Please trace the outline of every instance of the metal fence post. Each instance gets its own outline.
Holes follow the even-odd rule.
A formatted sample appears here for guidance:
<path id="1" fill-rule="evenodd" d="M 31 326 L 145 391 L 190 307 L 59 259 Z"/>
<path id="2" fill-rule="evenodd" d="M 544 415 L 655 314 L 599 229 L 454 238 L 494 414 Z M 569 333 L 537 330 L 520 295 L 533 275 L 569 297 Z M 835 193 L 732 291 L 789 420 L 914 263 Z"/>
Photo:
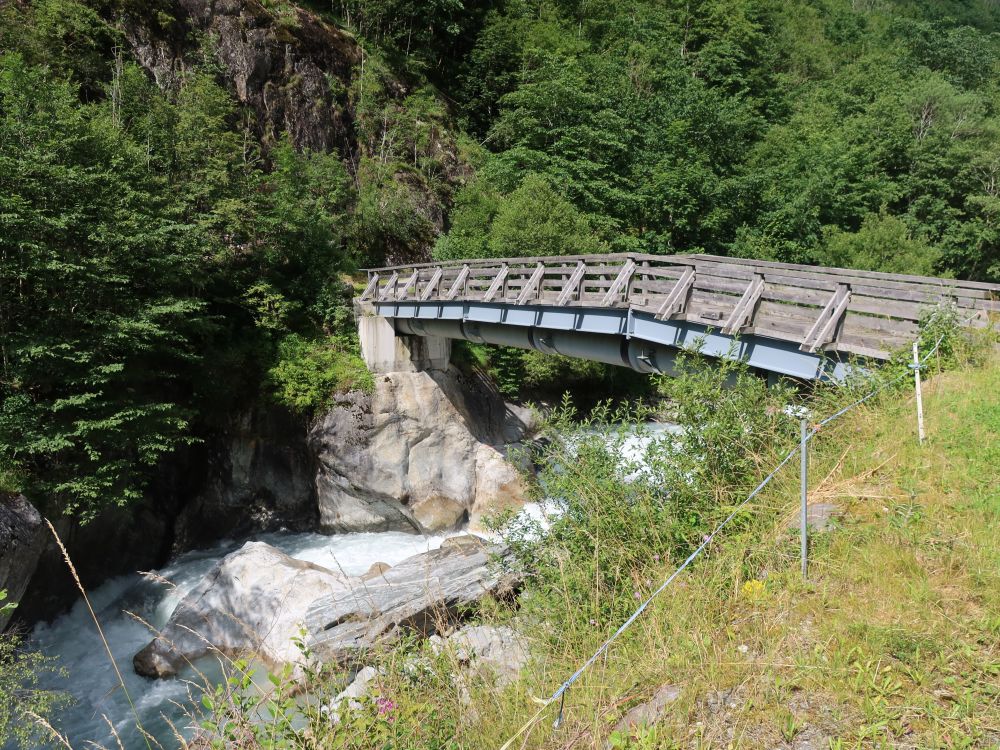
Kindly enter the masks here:
<path id="1" fill-rule="evenodd" d="M 925 436 L 922 401 L 922 393 L 918 344 L 915 340 L 912 345 L 913 357 L 913 365 L 915 381 L 915 390 L 917 410 L 918 432 L 918 439 L 921 444 L 925 441 Z"/>
<path id="2" fill-rule="evenodd" d="M 807 451 L 808 433 L 807 419 L 803 417 L 800 423 L 800 455 L 801 503 L 800 524 L 801 568 L 803 580 L 807 580 L 808 564 L 808 542 L 807 509 L 808 505 L 807 492 L 808 470 L 808 455 Z"/>

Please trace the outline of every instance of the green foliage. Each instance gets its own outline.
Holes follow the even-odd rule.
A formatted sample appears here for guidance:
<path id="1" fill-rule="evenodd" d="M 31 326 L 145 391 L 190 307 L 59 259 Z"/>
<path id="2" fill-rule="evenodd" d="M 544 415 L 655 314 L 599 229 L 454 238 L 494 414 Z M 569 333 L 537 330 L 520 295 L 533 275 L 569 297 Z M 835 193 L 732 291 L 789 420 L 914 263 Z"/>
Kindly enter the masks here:
<path id="1" fill-rule="evenodd" d="M 333 338 L 308 340 L 296 334 L 290 334 L 279 343 L 277 361 L 268 373 L 274 385 L 276 398 L 280 402 L 300 412 L 311 412 L 329 404 L 334 393 L 351 389 L 372 390 L 374 385 L 371 375 L 364 363 L 356 353 Z"/>
<path id="2" fill-rule="evenodd" d="M 340 276 L 355 266 L 434 255 L 443 259 L 633 250 L 662 252 L 693 250 L 1000 281 L 1000 115 L 997 108 L 1000 12 L 986 0 L 860 3 L 838 0 L 582 3 L 571 0 L 514 1 L 468 5 L 458 1 L 357 0 L 311 7 L 357 31 L 365 58 L 349 81 L 330 78 L 330 90 L 349 125 L 342 149 L 323 154 L 294 148 L 287 133 L 265 132 L 233 94 L 211 37 L 192 34 L 185 64 L 163 90 L 130 57 L 121 21 L 140 18 L 171 39 L 188 30 L 166 2 L 41 0 L 0 4 L 0 473 L 0 485 L 84 517 L 139 496 L 152 468 L 231 409 L 272 388 L 283 402 L 314 409 L 337 384 L 365 381 L 343 332 L 351 307 Z M 508 350 L 489 355 L 506 393 L 555 385 L 619 387 L 607 368 Z M 300 11 L 288 0 L 268 0 L 263 9 L 284 35 L 299 28 Z"/>
<path id="3" fill-rule="evenodd" d="M 486 188 L 483 181 L 478 180 L 457 192 L 450 217 L 451 227 L 449 232 L 440 236 L 434 248 L 434 257 L 441 260 L 454 260 L 490 257 L 492 253 L 490 246 L 490 236 L 489 231 L 500 207 L 500 197 Z"/>
<path id="4" fill-rule="evenodd" d="M 200 705 L 191 709 L 191 719 L 201 730 L 210 748 L 240 748 L 272 750 L 313 747 L 335 750 L 367 750 L 410 747 L 414 750 L 457 750 L 464 746 L 455 739 L 460 711 L 454 697 L 455 665 L 439 654 L 416 647 L 413 638 L 405 635 L 389 654 L 378 651 L 366 655 L 379 671 L 365 695 L 334 702 L 342 684 L 342 674 L 318 662 L 305 643 L 304 634 L 292 640 L 302 654 L 301 675 L 289 665 L 273 674 L 254 668 L 248 659 L 238 659 L 225 666 L 225 681 L 218 685 L 203 685 Z"/>
<path id="5" fill-rule="evenodd" d="M 601 401 L 608 399 L 640 398 L 651 395 L 655 390 L 655 384 L 646 376 L 625 368 L 593 361 L 504 346 L 496 346 L 456 341 L 453 350 L 453 362 L 468 369 L 477 368 L 485 371 L 506 397 L 524 400 L 558 400 L 568 393 L 573 394 L 577 407 L 587 411 Z"/>
<path id="6" fill-rule="evenodd" d="M 355 257 L 375 265 L 421 254 L 433 244 L 436 231 L 428 209 L 450 196 L 449 174 L 457 168 L 455 157 L 442 147 L 450 126 L 449 115 L 437 92 L 426 85 L 403 96 L 393 71 L 385 56 L 376 49 L 366 52 L 364 67 L 353 82 L 349 96 L 355 104 L 358 120 L 358 138 L 362 147 L 362 153 L 354 169 L 357 193 L 349 244 Z"/>
<path id="7" fill-rule="evenodd" d="M 797 423 L 782 411 L 792 394 L 784 388 L 770 388 L 741 364 L 727 361 L 717 368 L 692 354 L 679 358 L 677 377 L 659 381 L 670 402 L 675 431 L 662 434 L 638 452 L 625 449 L 635 440 L 634 425 L 646 418 L 642 411 L 598 409 L 581 421 L 567 401 L 553 416 L 546 433 L 549 439 L 532 459 L 539 468 L 538 487 L 553 511 L 544 535 L 535 521 L 521 515 L 500 526 L 514 553 L 516 562 L 529 577 L 527 610 L 549 622 L 565 616 L 571 621 L 555 625 L 586 631 L 589 626 L 604 629 L 621 620 L 653 589 L 652 572 L 662 560 L 682 560 L 772 466 L 778 452 L 794 440 Z M 573 610 L 551 605 L 553 599 L 577 602 Z"/>
<path id="8" fill-rule="evenodd" d="M 308 357 L 293 346 L 321 384 L 326 370 L 336 370 L 335 383 L 363 382 L 350 335 L 350 291 L 338 276 L 353 267 L 349 248 L 355 235 L 350 178 L 338 155 L 297 150 L 280 135 L 265 150 L 251 134 L 248 116 L 222 84 L 209 38 L 170 89 L 161 90 L 138 65 L 125 59 L 115 28 L 87 5 L 73 0 L 49 0 L 28 6 L 4 4 L 0 64 L 0 461 L 3 487 L 23 489 L 49 513 L 74 513 L 86 521 L 107 505 L 124 505 L 140 496 L 155 467 L 178 446 L 192 442 L 218 418 L 277 382 L 266 377 L 282 340 L 293 334 L 311 342 L 338 336 L 336 359 L 319 344 Z M 279 371 L 301 386 L 281 396 L 301 402 L 308 377 L 283 359 Z"/>
<path id="9" fill-rule="evenodd" d="M 458 193 L 452 218 L 452 230 L 439 240 L 435 248 L 435 257 L 444 260 L 484 257 L 567 255 L 599 253 L 606 249 L 593 231 L 587 218 L 557 191 L 547 177 L 530 172 L 515 190 L 502 197 L 484 190 L 482 183 L 476 182 Z"/>
<path id="10" fill-rule="evenodd" d="M 8 597 L 7 591 L 3 589 L 0 589 L 0 619 L 4 618 L 12 613 L 17 606 L 17 602 L 10 602 L 4 603 Z"/>
<path id="11" fill-rule="evenodd" d="M 501 201 L 492 225 L 487 246 L 492 257 L 543 255 L 591 254 L 602 251 L 602 245 L 592 233 L 588 222 L 570 203 L 557 193 L 549 181 L 540 175 L 528 174 L 523 180 L 520 186 Z"/>
<path id="12" fill-rule="evenodd" d="M 40 678 L 59 671 L 52 660 L 35 651 L 23 649 L 19 638 L 10 634 L 0 634 L 0 741 L 7 747 L 36 748 L 49 740 L 51 736 L 39 720 L 47 720 L 56 709 L 67 701 L 67 697 L 58 693 L 37 688 Z M 2 604 L 7 595 L 5 590 L 0 590 L 0 615 L 12 608 L 11 604 Z"/>
<path id="13" fill-rule="evenodd" d="M 798 262 L 839 263 L 885 271 L 904 270 L 1000 280 L 996 185 L 996 86 L 1000 48 L 997 9 L 988 5 L 825 2 L 748 3 L 743 0 L 716 0 L 706 3 L 507 3 L 489 12 L 469 53 L 454 62 L 463 72 L 454 88 L 467 120 L 492 152 L 473 185 L 458 195 L 449 234 L 438 242 L 436 254 L 443 258 L 496 256 L 500 250 L 531 256 L 552 245 L 530 234 L 536 217 L 525 205 L 509 212 L 517 229 L 510 241 L 491 242 L 505 199 L 521 187 L 524 174 L 543 176 L 585 219 L 599 241 L 614 249 L 664 252 L 697 250 Z"/>
<path id="14" fill-rule="evenodd" d="M 442 67 L 446 61 L 462 54 L 480 24 L 489 4 L 465 3 L 460 0 L 434 0 L 419 2 L 412 0 L 344 0 L 337 4 L 341 19 L 360 33 L 396 55 L 403 55 L 412 68 Z"/>
<path id="15" fill-rule="evenodd" d="M 884 214 L 869 214 L 864 218 L 861 228 L 856 232 L 847 232 L 834 228 L 828 228 L 825 237 L 829 262 L 837 266 L 897 273 L 931 275 L 941 252 L 912 236 L 904 220 Z"/>
<path id="16" fill-rule="evenodd" d="M 72 86 L 51 81 L 16 54 L 0 57 L 0 210 L 4 227 L 0 238 L 0 322 L 5 357 L 0 378 L 0 454 L 5 462 L 24 469 L 30 478 L 29 487 L 36 495 L 62 498 L 63 507 L 88 515 L 105 503 L 123 503 L 137 496 L 137 478 L 187 437 L 190 410 L 171 397 L 178 392 L 172 379 L 195 358 L 193 339 L 204 318 L 204 303 L 191 295 L 189 279 L 199 260 L 185 228 L 163 215 L 156 177 L 144 169 L 139 151 L 106 121 L 103 110 L 81 111 Z"/>

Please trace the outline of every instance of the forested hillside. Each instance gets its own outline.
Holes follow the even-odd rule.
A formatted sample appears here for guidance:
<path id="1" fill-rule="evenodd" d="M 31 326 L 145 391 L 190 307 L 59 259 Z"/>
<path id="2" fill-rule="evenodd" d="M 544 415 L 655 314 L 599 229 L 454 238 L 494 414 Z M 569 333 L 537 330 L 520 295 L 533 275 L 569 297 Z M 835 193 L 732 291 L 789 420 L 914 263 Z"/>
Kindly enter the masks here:
<path id="1" fill-rule="evenodd" d="M 1000 281 L 999 8 L 992 2 L 855 0 L 567 1 L 355 0 L 293 4 L 279 0 L 1 0 L 0 19 L 0 488 L 25 489 L 48 508 L 87 514 L 137 497 L 149 472 L 178 446 L 203 437 L 222 414 L 264 397 L 307 411 L 339 387 L 365 384 L 367 373 L 354 351 L 350 271 L 391 260 L 618 251 L 694 251 Z"/>

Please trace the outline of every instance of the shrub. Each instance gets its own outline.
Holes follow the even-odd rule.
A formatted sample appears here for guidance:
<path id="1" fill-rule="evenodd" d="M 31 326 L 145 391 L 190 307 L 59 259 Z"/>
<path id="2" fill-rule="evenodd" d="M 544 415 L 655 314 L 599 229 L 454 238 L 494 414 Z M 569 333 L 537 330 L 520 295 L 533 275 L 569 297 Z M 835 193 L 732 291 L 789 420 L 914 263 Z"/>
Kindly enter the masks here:
<path id="1" fill-rule="evenodd" d="M 335 337 L 309 339 L 291 333 L 280 342 L 276 362 L 268 374 L 274 387 L 276 400 L 299 412 L 311 412 L 328 404 L 332 395 L 338 391 L 357 389 L 369 391 L 375 386 L 371 375 L 363 361 L 353 349 Z"/>
<path id="2" fill-rule="evenodd" d="M 50 732 L 41 724 L 57 706 L 66 702 L 65 695 L 37 688 L 40 677 L 56 670 L 51 660 L 39 653 L 22 649 L 20 638 L 13 634 L 0 634 L 0 746 L 29 748 L 42 746 L 43 738 L 48 738 Z M 5 602 L 8 593 L 0 588 L 0 616 L 7 614 L 17 605 Z"/>
<path id="3" fill-rule="evenodd" d="M 514 551 L 514 559 L 529 581 L 525 605 L 541 607 L 540 616 L 555 626 L 602 626 L 617 622 L 649 594 L 662 560 L 682 560 L 774 464 L 775 456 L 794 442 L 798 424 L 783 409 L 793 395 L 787 387 L 770 387 L 741 363 L 724 360 L 709 364 L 692 353 L 678 358 L 678 377 L 659 379 L 659 388 L 670 400 L 676 430 L 648 440 L 646 448 L 637 448 L 636 425 L 648 416 L 642 409 L 598 407 L 589 417 L 580 421 L 567 399 L 550 419 L 546 441 L 533 458 L 540 467 L 537 491 L 552 511 L 544 535 L 538 523 L 520 516 L 499 525 Z"/>

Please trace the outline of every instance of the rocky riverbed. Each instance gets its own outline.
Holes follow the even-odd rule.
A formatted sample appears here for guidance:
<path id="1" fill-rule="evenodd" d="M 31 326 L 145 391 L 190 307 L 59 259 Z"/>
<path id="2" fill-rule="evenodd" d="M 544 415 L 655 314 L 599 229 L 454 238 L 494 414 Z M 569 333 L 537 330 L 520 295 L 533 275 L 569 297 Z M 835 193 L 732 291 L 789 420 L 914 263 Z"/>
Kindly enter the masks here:
<path id="1" fill-rule="evenodd" d="M 267 557 L 281 558 L 291 569 L 336 571 L 336 577 L 351 580 L 364 576 L 376 563 L 393 566 L 437 548 L 455 533 L 429 536 L 398 532 L 344 534 L 331 536 L 315 533 L 267 533 L 247 543 L 223 543 L 211 548 L 183 554 L 152 576 L 134 574 L 113 578 L 89 594 L 143 727 L 157 737 L 172 738 L 168 721 L 185 723 L 179 705 L 198 699 L 185 680 L 191 673 L 183 669 L 178 678 L 152 679 L 138 675 L 133 668 L 133 658 L 149 644 L 154 631 L 165 630 L 182 602 L 206 601 L 206 581 L 218 582 L 221 574 L 214 573 L 221 566 L 234 573 L 236 565 L 225 566 L 225 560 L 248 546 L 268 549 Z M 83 747 L 88 740 L 110 748 L 118 746 L 103 717 L 107 716 L 126 747 L 144 746 L 126 695 L 121 689 L 84 603 L 80 601 L 67 613 L 49 623 L 39 624 L 31 634 L 31 646 L 58 660 L 66 675 L 48 675 L 43 686 L 68 692 L 73 702 L 55 717 L 57 727 L 67 735 L 74 747 Z M 212 681 L 222 676 L 212 657 L 199 661 L 199 669 Z M 274 637 L 267 642 L 271 658 L 279 660 L 290 652 Z M 247 602 L 254 592 L 247 590 L 242 594 Z M 264 617 L 251 608 L 254 617 Z M 259 570 L 267 579 L 272 574 Z"/>
<path id="2" fill-rule="evenodd" d="M 439 547 L 409 557 L 395 565 L 379 560 L 360 576 L 297 559 L 262 541 L 251 541 L 221 559 L 179 603 L 158 635 L 133 657 L 135 672 L 148 677 L 172 677 L 207 655 L 219 654 L 234 658 L 250 654 L 272 668 L 297 663 L 302 657 L 294 641 L 302 632 L 311 652 L 324 663 L 359 668 L 372 647 L 388 644 L 405 632 L 426 636 L 448 633 L 473 604 L 484 597 L 511 594 L 517 582 L 503 576 L 490 558 L 502 555 L 502 550 L 473 535 L 447 537 Z"/>
<path id="3" fill-rule="evenodd" d="M 168 722 L 179 718 L 176 704 L 191 700 L 184 680 L 168 679 L 191 674 L 191 665 L 212 676 L 212 655 L 251 655 L 268 668 L 296 662 L 300 652 L 293 642 L 305 626 L 309 645 L 323 660 L 361 668 L 365 649 L 410 630 L 428 636 L 451 631 L 455 614 L 483 596 L 507 593 L 512 587 L 488 563 L 495 550 L 468 534 L 488 512 L 523 505 L 526 489 L 518 470 L 506 457 L 533 429 L 531 414 L 505 402 L 486 382 L 450 367 L 440 370 L 378 374 L 373 391 L 337 394 L 331 407 L 305 427 L 277 414 L 254 413 L 240 417 L 207 448 L 203 479 L 172 520 L 165 515 L 150 527 L 171 532 L 141 542 L 157 548 L 171 535 L 176 555 L 153 575 L 126 574 L 95 586 L 91 572 L 84 577 L 129 695 L 121 689 L 82 601 L 56 620 L 36 626 L 30 642 L 65 667 L 69 680 L 59 675 L 46 687 L 67 688 L 75 702 L 56 722 L 74 744 L 114 742 L 105 715 L 125 741 L 141 742 L 127 698 L 131 696 L 144 726 L 156 736 L 171 736 Z M 46 577 L 62 563 L 36 512 L 22 499 L 6 499 L 0 530 L 12 539 L 0 554 L 0 587 L 19 594 L 31 587 L 44 592 Z M 88 540 L 88 526 L 79 531 L 65 520 L 58 525 L 74 556 L 81 555 L 88 571 L 128 550 Z M 129 520 L 103 519 L 102 523 L 121 532 Z M 230 533 L 244 542 L 218 542 Z M 32 581 L 37 558 L 43 561 Z"/>

